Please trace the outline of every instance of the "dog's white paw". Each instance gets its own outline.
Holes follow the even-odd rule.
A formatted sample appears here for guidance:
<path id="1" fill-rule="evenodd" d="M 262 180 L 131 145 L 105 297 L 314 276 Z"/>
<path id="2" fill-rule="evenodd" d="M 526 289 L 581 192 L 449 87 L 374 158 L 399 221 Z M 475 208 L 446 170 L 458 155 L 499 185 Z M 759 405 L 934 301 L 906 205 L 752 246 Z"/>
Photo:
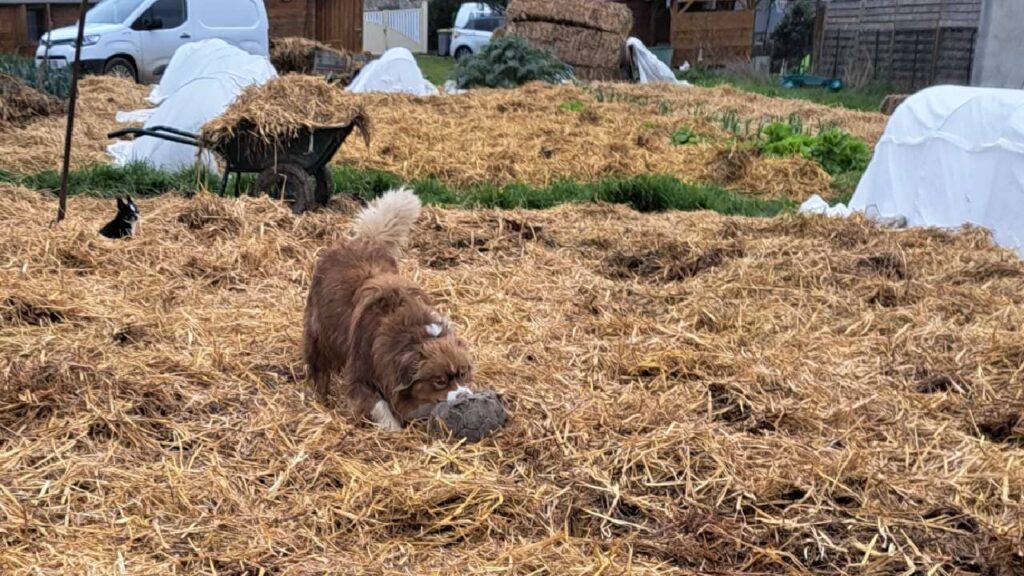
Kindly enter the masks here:
<path id="1" fill-rule="evenodd" d="M 371 417 L 376 424 L 386 431 L 397 431 L 402 429 L 400 421 L 395 417 L 387 403 L 383 400 L 379 400 L 374 407 L 371 413 Z"/>

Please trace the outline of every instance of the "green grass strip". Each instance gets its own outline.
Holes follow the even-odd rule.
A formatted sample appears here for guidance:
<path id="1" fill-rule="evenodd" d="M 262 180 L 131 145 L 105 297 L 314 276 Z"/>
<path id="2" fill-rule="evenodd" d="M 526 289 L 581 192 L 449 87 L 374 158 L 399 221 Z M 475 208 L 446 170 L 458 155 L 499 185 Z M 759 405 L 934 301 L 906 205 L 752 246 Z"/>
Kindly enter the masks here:
<path id="1" fill-rule="evenodd" d="M 502 185 L 480 184 L 456 190 L 430 177 L 408 182 L 390 172 L 336 165 L 333 174 L 337 193 L 348 193 L 365 200 L 372 199 L 391 189 L 406 185 L 413 188 L 426 204 L 453 207 L 515 209 L 544 209 L 568 203 L 604 202 L 627 205 L 641 212 L 712 210 L 721 214 L 766 217 L 793 210 L 796 204 L 787 200 L 767 200 L 749 197 L 714 186 L 687 184 L 672 176 L 655 174 L 606 179 L 592 184 L 566 180 L 539 187 L 520 183 Z M 74 171 L 69 174 L 69 190 L 74 194 L 104 197 L 126 194 L 138 197 L 152 196 L 173 192 L 193 193 L 203 188 L 217 190 L 220 182 L 216 177 L 192 170 L 175 173 L 160 172 L 141 163 L 122 167 L 105 165 Z M 0 172 L 0 182 L 13 183 L 40 190 L 55 191 L 59 188 L 60 174 L 52 170 L 26 175 L 17 175 Z M 245 177 L 243 181 L 243 191 L 249 187 L 253 177 Z M 233 178 L 228 192 L 234 191 Z"/>

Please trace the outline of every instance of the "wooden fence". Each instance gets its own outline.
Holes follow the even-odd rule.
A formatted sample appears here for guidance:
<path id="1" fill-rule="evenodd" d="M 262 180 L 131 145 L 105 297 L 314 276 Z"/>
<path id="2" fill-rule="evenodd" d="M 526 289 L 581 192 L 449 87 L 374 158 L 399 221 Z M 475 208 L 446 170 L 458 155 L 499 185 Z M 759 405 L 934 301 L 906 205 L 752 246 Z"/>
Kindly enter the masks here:
<path id="1" fill-rule="evenodd" d="M 815 47 L 815 71 L 820 74 L 841 77 L 849 83 L 858 84 L 873 81 L 889 83 L 906 90 L 916 90 L 930 85 L 946 83 L 969 84 L 971 80 L 980 13 L 980 0 L 835 0 L 827 4 L 823 27 Z"/>

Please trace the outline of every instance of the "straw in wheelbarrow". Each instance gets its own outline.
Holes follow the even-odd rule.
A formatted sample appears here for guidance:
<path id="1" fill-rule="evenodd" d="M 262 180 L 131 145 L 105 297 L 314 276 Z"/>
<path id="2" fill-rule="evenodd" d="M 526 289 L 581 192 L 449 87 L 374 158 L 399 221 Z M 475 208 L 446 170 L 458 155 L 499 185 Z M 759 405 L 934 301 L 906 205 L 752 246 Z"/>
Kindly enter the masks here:
<path id="1" fill-rule="evenodd" d="M 302 129 L 320 126 L 355 124 L 362 134 L 365 142 L 369 146 L 371 129 L 370 122 L 358 97 L 341 90 L 318 77 L 294 75 L 287 75 L 272 80 L 262 85 L 249 87 L 221 116 L 207 123 L 202 130 L 202 140 L 212 147 L 222 145 L 236 136 L 239 131 L 247 131 L 269 144 L 284 142 L 293 137 Z"/>

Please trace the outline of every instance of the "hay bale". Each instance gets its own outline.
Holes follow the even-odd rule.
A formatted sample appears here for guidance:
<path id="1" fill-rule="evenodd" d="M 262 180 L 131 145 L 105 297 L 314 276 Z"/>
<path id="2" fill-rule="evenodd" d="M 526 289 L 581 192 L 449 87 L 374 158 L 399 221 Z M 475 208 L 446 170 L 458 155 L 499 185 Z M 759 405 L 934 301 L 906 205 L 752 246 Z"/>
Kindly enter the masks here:
<path id="1" fill-rule="evenodd" d="M 588 81 L 621 81 L 623 78 L 623 72 L 621 68 L 617 67 L 598 67 L 580 66 L 573 66 L 574 75 L 578 79 Z"/>
<path id="2" fill-rule="evenodd" d="M 603 2 L 596 0 L 561 0 L 555 3 L 548 0 L 512 0 L 507 7 L 507 17 L 510 22 L 545 22 L 612 33 L 623 38 L 629 34 L 633 25 L 633 18 L 631 10 L 623 4 Z"/>
<path id="3" fill-rule="evenodd" d="M 559 59 L 575 67 L 617 69 L 622 61 L 625 38 L 618 34 L 560 24 L 538 21 L 508 23 L 506 33 L 523 37 L 536 46 L 549 50 Z"/>
<path id="4" fill-rule="evenodd" d="M 276 78 L 262 85 L 256 85 L 248 87 L 221 116 L 207 123 L 202 130 L 202 139 L 215 146 L 231 138 L 240 131 L 245 131 L 269 144 L 280 142 L 294 136 L 300 129 L 319 126 L 355 123 L 362 133 L 365 141 L 369 146 L 370 126 L 358 95 L 351 94 L 318 77 L 295 75 L 289 75 Z"/>
<path id="5" fill-rule="evenodd" d="M 33 88 L 18 78 L 7 74 L 0 73 L 0 128 L 9 127 L 23 127 L 34 119 L 64 114 L 66 107 L 64 102 L 58 99 Z"/>

